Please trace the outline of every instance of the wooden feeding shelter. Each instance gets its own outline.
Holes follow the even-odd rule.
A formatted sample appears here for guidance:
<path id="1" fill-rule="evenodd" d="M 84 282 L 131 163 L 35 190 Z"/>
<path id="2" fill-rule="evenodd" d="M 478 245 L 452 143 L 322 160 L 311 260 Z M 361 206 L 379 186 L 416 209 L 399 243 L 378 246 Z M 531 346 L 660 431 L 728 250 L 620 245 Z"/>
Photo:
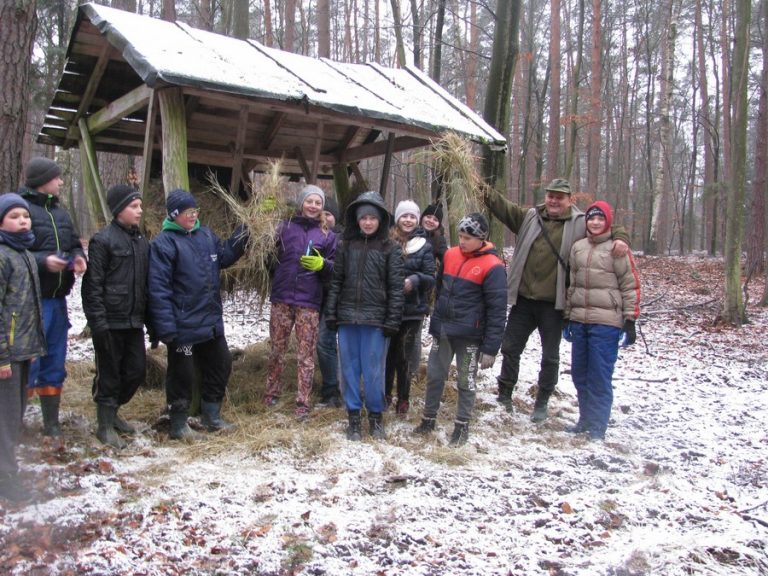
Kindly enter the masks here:
<path id="1" fill-rule="evenodd" d="M 375 64 L 350 64 L 303 56 L 270 48 L 252 40 L 239 40 L 190 27 L 90 3 L 80 6 L 68 48 L 65 68 L 37 141 L 66 148 L 79 145 L 86 187 L 96 191 L 103 209 L 104 205 L 95 151 L 124 153 L 143 157 L 143 190 L 152 171 L 161 172 L 166 192 L 176 187 L 189 188 L 188 166 L 196 164 L 230 170 L 230 189 L 237 190 L 251 171 L 263 171 L 270 160 L 281 159 L 284 173 L 311 183 L 341 171 L 361 177 L 356 165 L 363 159 L 384 155 L 382 187 L 386 184 L 391 153 L 424 146 L 444 132 L 452 131 L 479 143 L 503 149 L 506 145 L 503 135 L 416 68 L 392 69 Z"/>

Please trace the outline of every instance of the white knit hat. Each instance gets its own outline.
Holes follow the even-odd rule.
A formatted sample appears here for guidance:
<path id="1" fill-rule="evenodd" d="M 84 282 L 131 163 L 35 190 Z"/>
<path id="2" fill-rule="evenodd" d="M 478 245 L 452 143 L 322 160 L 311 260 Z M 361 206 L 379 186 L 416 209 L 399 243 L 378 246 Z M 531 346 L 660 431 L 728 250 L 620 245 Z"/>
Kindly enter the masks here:
<path id="1" fill-rule="evenodd" d="M 410 200 L 402 200 L 397 206 L 395 210 L 395 224 L 399 221 L 400 217 L 405 214 L 409 214 L 414 215 L 417 221 L 420 219 L 420 210 L 418 206 L 414 201 Z"/>

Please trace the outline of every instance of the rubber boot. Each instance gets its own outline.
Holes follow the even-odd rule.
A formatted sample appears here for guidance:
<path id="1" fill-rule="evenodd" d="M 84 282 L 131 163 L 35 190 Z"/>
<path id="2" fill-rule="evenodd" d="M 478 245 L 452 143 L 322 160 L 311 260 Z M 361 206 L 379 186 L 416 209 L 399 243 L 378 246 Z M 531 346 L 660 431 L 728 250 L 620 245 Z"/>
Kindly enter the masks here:
<path id="1" fill-rule="evenodd" d="M 498 382 L 498 389 L 497 402 L 505 408 L 507 412 L 511 413 L 513 412 L 512 395 L 514 391 L 514 386 L 510 387 L 505 384 Z"/>
<path id="2" fill-rule="evenodd" d="M 46 396 L 40 396 L 40 403 L 43 419 L 43 435 L 50 437 L 61 437 L 61 430 L 59 421 L 60 395 L 48 395 Z"/>
<path id="3" fill-rule="evenodd" d="M 459 446 L 463 445 L 467 442 L 468 438 L 468 422 L 456 420 L 455 423 L 453 432 L 449 442 L 449 446 Z"/>
<path id="4" fill-rule="evenodd" d="M 136 434 L 137 431 L 135 427 L 125 420 L 121 418 L 117 412 L 120 408 L 117 408 L 114 417 L 114 421 L 113 428 L 118 432 L 123 434 L 132 435 Z"/>
<path id="5" fill-rule="evenodd" d="M 187 442 L 192 442 L 200 440 L 204 438 L 203 435 L 191 429 L 188 424 L 188 413 L 186 409 L 182 411 L 170 411 L 170 438 Z"/>
<path id="6" fill-rule="evenodd" d="M 368 417 L 369 427 L 369 432 L 372 438 L 378 440 L 382 440 L 386 438 L 385 430 L 384 429 L 382 413 L 369 413 Z"/>
<path id="7" fill-rule="evenodd" d="M 415 434 L 424 436 L 434 432 L 436 423 L 436 418 L 422 417 L 421 423 L 413 430 L 414 435 Z"/>
<path id="8" fill-rule="evenodd" d="M 120 437 L 115 430 L 115 416 L 118 408 L 102 404 L 97 404 L 97 418 L 98 424 L 96 436 L 103 444 L 111 446 L 117 449 L 121 449 L 125 448 L 126 444 Z"/>
<path id="9" fill-rule="evenodd" d="M 362 441 L 361 426 L 361 416 L 359 410 L 348 410 L 348 426 L 346 432 L 347 439 L 351 441 Z"/>
<path id="10" fill-rule="evenodd" d="M 211 402 L 201 401 L 201 422 L 208 432 L 229 431 L 236 429 L 238 425 L 225 421 L 221 416 L 221 402 Z"/>
<path id="11" fill-rule="evenodd" d="M 551 395 L 551 392 L 543 392 L 540 390 L 537 394 L 531 419 L 532 422 L 539 423 L 547 419 L 547 415 L 548 401 Z"/>

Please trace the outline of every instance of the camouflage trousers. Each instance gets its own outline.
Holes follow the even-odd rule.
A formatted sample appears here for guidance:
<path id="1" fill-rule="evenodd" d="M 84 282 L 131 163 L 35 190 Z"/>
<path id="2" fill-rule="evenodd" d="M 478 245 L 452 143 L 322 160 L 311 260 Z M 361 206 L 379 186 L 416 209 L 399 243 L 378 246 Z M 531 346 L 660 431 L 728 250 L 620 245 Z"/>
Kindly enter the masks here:
<path id="1" fill-rule="evenodd" d="M 282 386 L 281 380 L 285 365 L 285 356 L 288 346 L 290 335 L 295 325 L 297 344 L 296 354 L 298 363 L 297 392 L 296 401 L 298 406 L 308 406 L 312 390 L 315 365 L 315 350 L 319 329 L 319 310 L 278 303 L 272 303 L 270 313 L 270 331 L 271 347 L 266 389 L 266 396 L 276 398 L 281 395 Z"/>

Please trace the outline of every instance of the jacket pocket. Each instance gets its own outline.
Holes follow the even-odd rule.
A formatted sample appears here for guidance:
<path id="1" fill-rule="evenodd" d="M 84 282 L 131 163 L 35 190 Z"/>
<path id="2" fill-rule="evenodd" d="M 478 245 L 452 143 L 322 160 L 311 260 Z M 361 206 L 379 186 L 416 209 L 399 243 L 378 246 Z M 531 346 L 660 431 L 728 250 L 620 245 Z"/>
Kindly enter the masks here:
<path id="1" fill-rule="evenodd" d="M 127 286 L 122 284 L 118 285 L 107 285 L 105 293 L 105 305 L 108 310 L 113 310 L 125 307 L 127 303 L 129 291 Z"/>

